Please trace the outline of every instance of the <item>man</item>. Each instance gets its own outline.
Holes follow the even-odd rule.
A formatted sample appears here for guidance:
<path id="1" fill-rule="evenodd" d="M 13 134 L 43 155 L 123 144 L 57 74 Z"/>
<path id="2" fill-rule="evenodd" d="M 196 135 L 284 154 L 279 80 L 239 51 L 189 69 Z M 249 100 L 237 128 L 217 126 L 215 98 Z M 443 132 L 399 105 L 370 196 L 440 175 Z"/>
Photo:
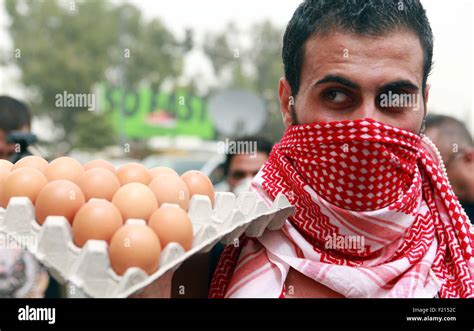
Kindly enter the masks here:
<path id="1" fill-rule="evenodd" d="M 258 172 L 262 166 L 267 160 L 273 146 L 271 142 L 262 137 L 254 136 L 247 136 L 236 139 L 235 143 L 239 146 L 248 146 L 248 151 L 242 151 L 242 153 L 227 152 L 224 164 L 224 169 L 225 183 L 227 184 L 223 190 L 220 190 L 218 186 L 216 187 L 216 191 L 226 191 L 235 192 L 236 189 L 242 185 L 246 186 L 246 181 L 251 180 Z M 249 187 L 242 187 L 245 189 Z"/>
<path id="2" fill-rule="evenodd" d="M 4 159 L 9 160 L 15 152 L 15 145 L 7 143 L 7 137 L 10 132 L 17 131 L 30 132 L 31 115 L 29 110 L 25 104 L 13 98 L 6 96 L 0 96 L 0 159 Z"/>
<path id="3" fill-rule="evenodd" d="M 456 119 L 449 116 L 441 115 L 428 115 L 426 119 L 425 128 L 425 133 L 435 144 L 438 148 L 442 157 L 451 184 L 455 193 L 469 217 L 471 221 L 474 220 L 474 145 L 472 137 L 464 124 Z"/>
<path id="4" fill-rule="evenodd" d="M 473 239 L 467 218 L 449 186 L 431 141 L 420 136 L 429 90 L 427 79 L 432 63 L 433 37 L 424 9 L 418 0 L 335 1 L 307 0 L 298 7 L 286 30 L 283 42 L 283 57 L 285 77 L 280 80 L 279 91 L 281 110 L 287 130 L 279 144 L 273 148 L 269 159 L 251 184 L 269 204 L 279 192 L 285 194 L 296 210 L 281 230 L 265 232 L 259 239 L 242 237 L 238 247 L 230 246 L 224 250 L 215 272 L 209 296 L 217 297 L 474 297 L 474 272 Z"/>
<path id="5" fill-rule="evenodd" d="M 46 271 L 30 253 L 24 250 L 3 234 L 0 234 L 0 244 L 0 298 L 13 297 L 19 298 L 30 297 L 38 298 L 44 297 L 49 281 L 49 277 Z M 15 145 L 7 143 L 7 137 L 10 132 L 15 131 L 29 132 L 31 125 L 31 116 L 28 107 L 23 103 L 13 98 L 6 96 L 0 96 L 0 159 L 10 159 L 15 153 Z"/>

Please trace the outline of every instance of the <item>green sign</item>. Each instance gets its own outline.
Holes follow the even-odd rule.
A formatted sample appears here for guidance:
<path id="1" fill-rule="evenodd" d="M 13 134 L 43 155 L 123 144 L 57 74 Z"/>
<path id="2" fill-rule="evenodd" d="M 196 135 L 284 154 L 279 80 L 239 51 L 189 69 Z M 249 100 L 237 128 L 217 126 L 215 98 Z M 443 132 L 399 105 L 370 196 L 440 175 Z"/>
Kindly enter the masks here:
<path id="1" fill-rule="evenodd" d="M 207 111 L 205 102 L 203 98 L 189 94 L 185 89 L 180 89 L 172 93 L 153 91 L 149 88 L 142 88 L 138 90 L 128 90 L 101 84 L 99 88 L 99 110 L 112 110 L 112 116 L 119 132 L 129 138 L 145 138 L 164 135 L 173 136 L 192 136 L 204 139 L 212 139 L 215 135 L 214 125 Z"/>

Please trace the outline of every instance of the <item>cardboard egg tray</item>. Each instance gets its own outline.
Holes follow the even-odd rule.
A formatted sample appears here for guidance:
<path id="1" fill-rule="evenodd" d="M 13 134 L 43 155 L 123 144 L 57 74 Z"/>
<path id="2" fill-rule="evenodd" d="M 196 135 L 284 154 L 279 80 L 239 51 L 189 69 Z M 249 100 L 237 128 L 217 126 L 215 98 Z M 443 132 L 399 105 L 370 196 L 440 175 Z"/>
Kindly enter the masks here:
<path id="1" fill-rule="evenodd" d="M 288 217 L 295 211 L 283 194 L 278 195 L 270 208 L 252 192 L 244 192 L 236 196 L 232 193 L 221 192 L 216 193 L 214 208 L 212 208 L 210 200 L 207 196 L 193 195 L 188 213 L 193 224 L 194 236 L 192 248 L 187 252 L 177 243 L 170 243 L 162 250 L 159 269 L 153 274 L 149 276 L 140 268 L 129 268 L 123 276 L 117 275 L 110 266 L 107 242 L 98 240 L 90 240 L 81 248 L 73 244 L 71 224 L 63 217 L 49 216 L 41 227 L 36 221 L 34 207 L 28 198 L 18 197 L 12 198 L 6 210 L 0 207 L 0 232 L 13 239 L 32 253 L 48 269 L 52 276 L 62 283 L 67 283 L 74 288 L 72 297 L 127 297 L 150 286 L 167 272 L 177 269 L 181 263 L 194 254 L 208 252 L 218 241 L 227 244 L 238 244 L 238 238 L 244 233 L 250 237 L 260 237 L 266 229 L 276 230 L 281 228 Z M 131 219 L 126 222 L 146 222 Z"/>

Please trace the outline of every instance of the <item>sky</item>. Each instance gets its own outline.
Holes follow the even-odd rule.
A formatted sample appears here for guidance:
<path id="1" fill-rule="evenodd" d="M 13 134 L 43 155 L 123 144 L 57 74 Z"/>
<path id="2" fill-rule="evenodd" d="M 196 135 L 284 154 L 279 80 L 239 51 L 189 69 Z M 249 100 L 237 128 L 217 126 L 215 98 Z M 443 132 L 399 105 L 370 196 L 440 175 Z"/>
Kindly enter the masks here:
<path id="1" fill-rule="evenodd" d="M 464 121 L 474 133 L 474 113 L 473 83 L 474 72 L 473 57 L 474 29 L 473 25 L 474 11 L 474 2 L 470 0 L 452 0 L 448 1 L 422 0 L 432 27 L 435 39 L 433 72 L 429 79 L 431 86 L 428 108 L 430 112 L 452 115 Z M 251 33 L 249 28 L 251 24 L 268 18 L 276 24 L 284 27 L 301 0 L 243 0 L 239 1 L 219 0 L 105 0 L 116 2 L 129 2 L 141 9 L 146 19 L 158 17 L 179 37 L 183 37 L 186 27 L 194 30 L 198 39 L 203 37 L 206 31 L 215 32 L 224 28 L 229 21 L 237 22 L 239 27 Z M 0 94 L 7 93 L 20 97 L 25 93 L 18 82 L 19 74 L 15 69 L 0 67 Z M 186 61 L 185 75 L 201 74 L 203 78 L 212 81 L 210 66 L 199 54 L 192 53 Z M 5 27 L 8 20 L 3 8 L 3 0 L 0 0 L 0 49 L 12 45 Z"/>

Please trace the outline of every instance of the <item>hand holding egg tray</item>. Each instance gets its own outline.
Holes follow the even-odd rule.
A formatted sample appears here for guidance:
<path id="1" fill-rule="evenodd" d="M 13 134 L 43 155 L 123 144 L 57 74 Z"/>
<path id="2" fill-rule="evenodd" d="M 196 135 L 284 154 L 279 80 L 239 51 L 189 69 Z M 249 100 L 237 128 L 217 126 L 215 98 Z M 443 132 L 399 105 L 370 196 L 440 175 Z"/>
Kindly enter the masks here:
<path id="1" fill-rule="evenodd" d="M 34 206 L 27 197 L 12 197 L 6 210 L 0 207 L 0 232 L 11 236 L 25 245 L 30 252 L 49 269 L 50 273 L 60 282 L 68 282 L 74 285 L 77 297 L 82 293 L 90 297 L 126 297 L 156 285 L 162 276 L 177 269 L 181 263 L 194 254 L 207 252 L 220 241 L 226 244 L 235 244 L 243 233 L 251 237 L 260 237 L 266 229 L 273 230 L 281 228 L 286 219 L 295 211 L 284 195 L 278 195 L 270 208 L 252 192 L 244 192 L 236 196 L 232 193 L 220 192 L 215 194 L 214 209 L 208 196 L 193 195 L 190 202 L 188 214 L 192 222 L 194 236 L 191 250 L 186 251 L 177 243 L 168 243 L 161 252 L 160 264 L 158 270 L 149 276 L 141 269 L 134 267 L 130 268 L 121 276 L 117 275 L 110 265 L 107 242 L 100 240 L 89 240 L 81 249 L 73 243 L 71 226 L 67 219 L 61 216 L 48 216 L 42 226 L 36 222 Z M 145 224 L 145 220 L 129 219 L 126 224 Z"/>

